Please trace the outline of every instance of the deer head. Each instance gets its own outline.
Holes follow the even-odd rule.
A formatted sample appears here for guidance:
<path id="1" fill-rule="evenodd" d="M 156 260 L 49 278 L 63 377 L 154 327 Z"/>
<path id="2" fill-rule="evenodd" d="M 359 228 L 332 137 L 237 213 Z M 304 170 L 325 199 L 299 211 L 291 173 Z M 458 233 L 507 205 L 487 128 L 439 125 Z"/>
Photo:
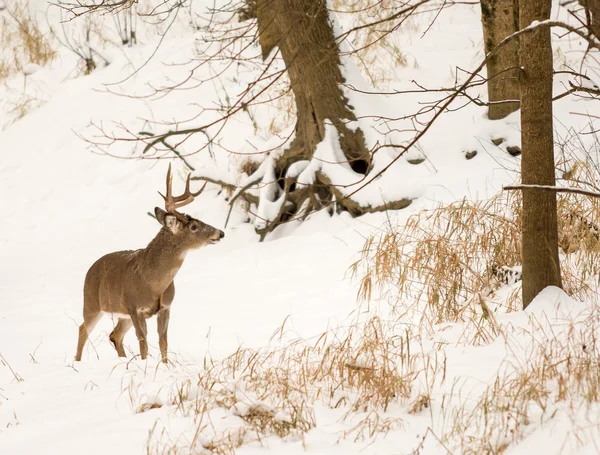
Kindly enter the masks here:
<path id="1" fill-rule="evenodd" d="M 178 244 L 180 248 L 185 250 L 199 248 L 205 245 L 215 243 L 224 237 L 224 232 L 205 223 L 186 214 L 178 212 L 177 209 L 189 204 L 194 201 L 195 197 L 199 196 L 206 186 L 206 184 L 196 193 L 190 191 L 190 175 L 187 177 L 185 190 L 183 194 L 179 196 L 173 196 L 172 191 L 172 186 L 171 165 L 169 164 L 166 181 L 166 196 L 159 193 L 163 198 L 165 202 L 165 210 L 155 206 L 155 215 L 160 224 L 170 232 L 174 236 L 173 240 Z"/>

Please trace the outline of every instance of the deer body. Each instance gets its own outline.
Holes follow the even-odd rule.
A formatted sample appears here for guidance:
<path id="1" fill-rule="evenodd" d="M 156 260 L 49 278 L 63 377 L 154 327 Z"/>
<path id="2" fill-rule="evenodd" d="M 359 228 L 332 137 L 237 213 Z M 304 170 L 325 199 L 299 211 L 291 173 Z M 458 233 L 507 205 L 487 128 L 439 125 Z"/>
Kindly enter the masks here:
<path id="1" fill-rule="evenodd" d="M 187 251 L 216 242 L 225 236 L 223 232 L 187 215 L 177 212 L 175 208 L 191 202 L 199 193 L 189 193 L 189 176 L 184 195 L 174 199 L 170 194 L 170 166 L 167 178 L 167 211 L 155 207 L 155 216 L 163 227 L 145 249 L 114 252 L 99 258 L 88 270 L 84 284 L 84 320 L 79 329 L 79 336 L 75 360 L 80 361 L 87 338 L 103 314 L 108 313 L 118 318 L 118 322 L 110 336 L 119 356 L 124 357 L 123 339 L 127 331 L 133 326 L 140 345 L 140 352 L 142 359 L 146 359 L 148 351 L 146 319 L 156 314 L 158 319 L 159 345 L 163 361 L 167 362 L 167 334 L 170 312 L 170 307 L 175 295 L 174 278 L 182 265 Z"/>

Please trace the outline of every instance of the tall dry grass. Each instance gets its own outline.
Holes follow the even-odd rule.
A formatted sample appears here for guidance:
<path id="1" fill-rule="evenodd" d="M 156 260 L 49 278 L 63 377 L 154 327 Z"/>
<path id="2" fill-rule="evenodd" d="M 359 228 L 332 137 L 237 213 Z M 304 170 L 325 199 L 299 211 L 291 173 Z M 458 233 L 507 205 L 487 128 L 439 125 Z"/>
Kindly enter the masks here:
<path id="1" fill-rule="evenodd" d="M 55 58 L 56 54 L 48 35 L 42 31 L 34 14 L 27 3 L 18 1 L 6 3 L 6 8 L 0 18 L 0 41 L 2 45 L 0 52 L 0 80 L 5 79 L 18 72 L 22 72 L 25 66 L 31 63 L 43 66 L 49 63 Z"/>
<path id="2" fill-rule="evenodd" d="M 402 426 L 402 419 L 385 414 L 392 404 L 402 404 L 416 412 L 428 406 L 428 397 L 422 394 L 413 395 L 412 384 L 415 376 L 428 368 L 431 378 L 444 375 L 431 372 L 445 367 L 442 363 L 425 362 L 423 354 L 417 347 L 411 350 L 410 337 L 393 330 L 385 321 L 375 317 L 351 326 L 326 332 L 311 342 L 297 341 L 257 350 L 240 349 L 221 361 L 208 361 L 197 377 L 181 382 L 175 388 L 168 403 L 147 401 L 140 405 L 133 394 L 133 408 L 142 413 L 168 404 L 176 409 L 176 413 L 194 420 L 194 429 L 182 443 L 181 438 L 173 438 L 164 431 L 155 431 L 149 437 L 148 446 L 153 448 L 151 453 L 184 453 L 191 448 L 200 448 L 214 454 L 231 454 L 242 445 L 259 442 L 273 435 L 283 439 L 299 440 L 317 424 L 314 409 L 317 405 L 339 411 L 342 421 L 359 415 L 345 431 L 343 437 L 359 440 L 368 439 Z M 235 415 L 240 420 L 224 428 L 214 424 L 215 415 Z M 274 340 L 281 337 L 281 332 L 274 335 Z"/>
<path id="3" fill-rule="evenodd" d="M 521 194 L 516 192 L 499 194 L 487 201 L 470 202 L 465 200 L 413 215 L 401 229 L 389 224 L 384 227 L 379 235 L 369 237 L 364 244 L 360 259 L 351 266 L 352 274 L 360 280 L 359 298 L 368 302 L 376 296 L 390 301 L 398 315 L 419 315 L 419 324 L 430 328 L 442 322 L 462 322 L 481 312 L 472 310 L 479 303 L 479 295 L 489 299 L 498 288 L 507 283 L 501 272 L 513 269 L 515 280 L 520 279 L 521 249 Z M 600 268 L 600 201 L 576 195 L 560 193 L 558 197 L 558 206 L 561 259 L 564 289 L 571 295 L 580 298 L 589 298 L 596 290 Z M 580 162 L 573 165 L 573 179 L 599 179 L 591 167 Z M 502 302 L 503 311 L 513 311 L 521 308 L 520 296 L 516 292 L 513 299 Z"/>
<path id="4" fill-rule="evenodd" d="M 600 322 L 598 308 L 594 305 L 588 305 L 586 309 L 574 315 L 564 317 L 563 321 L 549 320 L 547 314 L 529 314 L 528 326 L 515 328 L 505 325 L 500 336 L 508 350 L 507 358 L 500 366 L 490 384 L 475 399 L 465 400 L 458 389 L 454 390 L 441 410 L 441 419 L 437 426 L 438 438 L 459 453 L 500 455 L 541 427 L 554 428 L 562 433 L 562 440 L 557 441 L 560 445 L 554 453 L 577 453 L 581 447 L 588 444 L 597 447 L 600 440 L 600 425 L 595 417 L 600 409 L 600 346 L 597 341 L 600 334 Z"/>

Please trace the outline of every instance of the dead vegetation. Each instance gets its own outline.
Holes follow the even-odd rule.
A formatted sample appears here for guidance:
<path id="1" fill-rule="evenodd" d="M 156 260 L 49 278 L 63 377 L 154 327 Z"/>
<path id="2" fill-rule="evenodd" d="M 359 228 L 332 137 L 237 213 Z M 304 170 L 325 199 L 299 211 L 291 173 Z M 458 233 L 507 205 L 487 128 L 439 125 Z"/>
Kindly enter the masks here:
<path id="1" fill-rule="evenodd" d="M 400 31 L 405 34 L 410 34 L 419 30 L 414 15 L 400 15 L 397 19 L 382 27 L 374 27 L 369 24 L 380 22 L 385 22 L 402 8 L 398 3 L 391 0 L 359 0 L 348 3 L 336 0 L 333 4 L 333 9 L 341 21 L 349 24 L 347 28 L 351 30 L 344 44 L 343 52 L 353 54 L 360 69 L 373 87 L 382 88 L 388 88 L 390 83 L 394 81 L 397 69 L 409 66 L 418 67 L 416 58 L 403 52 L 400 46 L 401 40 L 398 33 L 393 33 L 389 31 Z M 406 3 L 403 7 L 409 7 Z"/>
<path id="2" fill-rule="evenodd" d="M 363 415 L 343 436 L 361 440 L 371 438 L 376 434 L 384 434 L 402 424 L 402 420 L 385 414 L 391 403 L 403 403 L 415 409 L 428 406 L 422 396 L 412 403 L 412 380 L 426 364 L 420 351 L 410 352 L 409 337 L 391 336 L 390 327 L 376 317 L 351 327 L 325 333 L 312 344 L 300 341 L 259 350 L 241 349 L 220 362 L 209 362 L 196 379 L 190 379 L 178 385 L 169 403 L 180 414 L 194 419 L 194 430 L 184 442 L 172 440 L 165 432 L 154 431 L 147 444 L 157 453 L 174 453 L 185 448 L 201 446 L 211 454 L 230 454 L 243 444 L 256 443 L 272 436 L 297 440 L 317 424 L 313 408 L 317 404 L 341 411 L 343 419 L 356 415 Z M 215 414 L 231 420 L 224 428 L 215 423 Z M 145 411 L 157 406 L 147 403 L 140 409 Z"/>
<path id="3" fill-rule="evenodd" d="M 361 258 L 350 267 L 353 275 L 360 278 L 359 298 L 366 301 L 373 299 L 375 290 L 379 292 L 379 298 L 388 299 L 398 314 L 421 313 L 419 324 L 425 323 L 430 329 L 442 322 L 461 322 L 470 319 L 473 314 L 473 302 L 477 303 L 479 294 L 489 299 L 499 287 L 508 284 L 514 285 L 520 278 L 519 267 L 521 263 L 520 193 L 502 193 L 486 201 L 471 202 L 464 200 L 432 210 L 424 211 L 410 217 L 401 231 L 388 224 L 379 235 L 367 239 L 361 252 Z M 560 194 L 558 203 L 561 256 L 565 290 L 571 295 L 581 298 L 589 297 L 595 288 L 600 262 L 600 202 L 596 199 L 590 199 L 571 194 Z M 590 166 L 578 161 L 572 167 L 572 179 L 579 180 L 597 179 Z M 516 294 L 503 311 L 512 311 L 522 308 Z M 418 302 L 412 306 L 404 302 Z"/>
<path id="4" fill-rule="evenodd" d="M 188 431 L 174 438 L 166 429 L 152 428 L 147 444 L 149 454 L 201 453 L 205 454 L 232 455 L 243 445 L 262 445 L 273 436 L 287 441 L 303 441 L 305 433 L 317 425 L 314 408 L 318 406 L 340 411 L 346 427 L 340 437 L 368 444 L 390 432 L 404 427 L 406 420 L 397 413 L 400 408 L 409 416 L 432 416 L 425 438 L 433 438 L 451 453 L 499 455 L 541 426 L 563 418 L 573 422 L 589 419 L 589 427 L 565 433 L 564 444 L 583 445 L 600 437 L 600 428 L 591 416 L 600 408 L 600 347 L 597 342 L 600 317 L 596 307 L 588 306 L 585 311 L 567 313 L 561 323 L 535 312 L 512 324 L 492 322 L 495 332 L 488 342 L 499 340 L 507 352 L 504 359 L 492 364 L 495 372 L 488 385 L 478 393 L 460 376 L 452 375 L 447 371 L 444 344 L 434 343 L 435 348 L 421 342 L 418 335 L 407 332 L 402 337 L 397 329 L 375 318 L 350 328 L 343 339 L 338 332 L 323 334 L 314 344 L 292 343 L 281 347 L 258 350 L 241 349 L 221 362 L 209 362 L 199 374 L 179 383 L 169 401 L 159 405 L 146 404 L 144 411 L 170 405 L 173 414 L 188 417 L 191 425 Z M 469 350 L 470 341 L 462 336 L 456 343 Z M 467 323 L 467 332 L 479 331 Z M 472 351 L 474 361 L 483 361 Z M 398 405 L 392 413 L 389 406 L 393 403 Z"/>
<path id="5" fill-rule="evenodd" d="M 0 17 L 0 40 L 3 48 L 0 54 L 0 81 L 7 78 L 18 72 L 22 72 L 29 63 L 43 66 L 51 62 L 57 54 L 53 49 L 47 33 L 42 32 L 37 20 L 31 11 L 27 3 L 19 2 L 9 2 Z"/>
<path id="6" fill-rule="evenodd" d="M 562 325 L 543 316 L 529 315 L 527 326 L 515 330 L 505 327 L 501 336 L 510 354 L 508 359 L 501 365 L 495 378 L 474 403 L 458 399 L 461 393 L 457 390 L 442 411 L 443 421 L 438 430 L 443 442 L 456 448 L 460 454 L 501 454 L 510 446 L 518 442 L 543 425 L 551 425 L 550 421 L 568 420 L 570 429 L 562 429 L 563 434 L 562 445 L 558 453 L 566 453 L 590 443 L 596 445 L 600 434 L 600 428 L 592 416 L 599 409 L 600 397 L 600 371 L 598 337 L 599 317 L 597 308 L 589 305 L 586 310 L 565 318 Z M 532 348 L 527 350 L 521 348 L 525 344 Z M 580 422 L 589 422 L 581 427 Z"/>
<path id="7" fill-rule="evenodd" d="M 361 277 L 359 295 L 362 300 L 372 300 L 374 290 L 381 290 L 385 298 L 425 303 L 426 310 L 422 317 L 430 324 L 464 321 L 468 301 L 491 284 L 493 266 L 511 266 L 520 264 L 518 210 L 518 202 L 514 196 L 501 195 L 489 201 L 473 203 L 464 200 L 434 210 L 421 212 L 409 218 L 403 230 L 397 230 L 388 224 L 379 237 L 368 238 L 361 252 L 362 258 L 352 266 L 353 275 Z M 510 217 L 510 212 L 517 216 Z"/>
<path id="8" fill-rule="evenodd" d="M 514 270 L 520 262 L 519 193 L 503 193 L 486 202 L 474 203 L 463 201 L 412 216 L 401 233 L 389 227 L 377 238 L 368 238 L 360 260 L 351 268 L 360 280 L 360 297 L 373 303 L 378 298 L 392 302 L 389 318 L 372 315 L 378 311 L 367 310 L 353 325 L 328 331 L 313 341 L 285 342 L 285 324 L 272 336 L 272 346 L 258 350 L 240 349 L 222 361 L 207 361 L 202 371 L 177 385 L 168 400 L 147 401 L 136 409 L 140 412 L 167 406 L 194 422 L 185 437 L 172 438 L 166 430 L 150 432 L 147 451 L 158 454 L 198 453 L 232 455 L 241 445 L 260 444 L 272 436 L 296 442 L 317 425 L 315 407 L 339 411 L 340 421 L 346 425 L 340 437 L 369 443 L 405 425 L 406 418 L 430 416 L 431 421 L 422 443 L 429 437 L 450 453 L 479 454 L 501 454 L 538 427 L 558 418 L 577 422 L 600 407 L 600 347 L 597 343 L 600 318 L 593 304 L 584 312 L 565 314 L 564 321 L 549 320 L 547 315 L 521 313 L 521 322 L 506 322 L 497 314 L 518 309 L 518 273 L 508 285 L 498 279 L 498 270 L 504 266 Z M 599 246 L 596 228 L 599 213 L 596 201 L 561 194 L 560 211 L 563 267 L 568 291 L 581 298 L 595 292 Z M 507 353 L 492 364 L 490 381 L 475 394 L 467 379 L 447 371 L 447 345 L 469 349 L 494 343 L 503 345 Z M 565 444 L 584 444 L 600 436 L 600 428 L 592 423 L 583 430 L 574 428 L 572 434 L 565 436 Z M 580 163 L 573 166 L 572 179 L 590 178 L 590 166 Z"/>

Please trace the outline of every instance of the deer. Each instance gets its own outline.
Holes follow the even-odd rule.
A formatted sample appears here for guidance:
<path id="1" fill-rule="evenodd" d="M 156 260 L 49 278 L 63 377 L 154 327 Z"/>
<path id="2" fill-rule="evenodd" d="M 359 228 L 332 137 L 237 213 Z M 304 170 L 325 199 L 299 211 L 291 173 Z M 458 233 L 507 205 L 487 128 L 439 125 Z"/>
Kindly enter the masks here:
<path id="1" fill-rule="evenodd" d="M 224 236 L 224 232 L 177 210 L 189 204 L 202 193 L 207 183 L 196 193 L 190 191 L 190 175 L 187 176 L 185 191 L 181 196 L 172 196 L 172 186 L 171 165 L 169 164 L 166 180 L 166 196 L 159 192 L 165 203 L 165 210 L 155 206 L 155 219 L 163 226 L 151 242 L 143 249 L 119 251 L 104 255 L 91 266 L 85 277 L 83 293 L 83 322 L 80 326 L 75 361 L 80 361 L 86 341 L 103 314 L 112 314 L 118 321 L 109 337 L 119 357 L 126 357 L 122 339 L 133 325 L 139 344 L 141 359 L 146 360 L 148 352 L 146 319 L 157 314 L 157 321 L 161 358 L 164 363 L 168 363 L 168 350 L 167 333 L 171 307 L 175 294 L 174 278 L 182 265 L 188 251 L 219 242 Z"/>

